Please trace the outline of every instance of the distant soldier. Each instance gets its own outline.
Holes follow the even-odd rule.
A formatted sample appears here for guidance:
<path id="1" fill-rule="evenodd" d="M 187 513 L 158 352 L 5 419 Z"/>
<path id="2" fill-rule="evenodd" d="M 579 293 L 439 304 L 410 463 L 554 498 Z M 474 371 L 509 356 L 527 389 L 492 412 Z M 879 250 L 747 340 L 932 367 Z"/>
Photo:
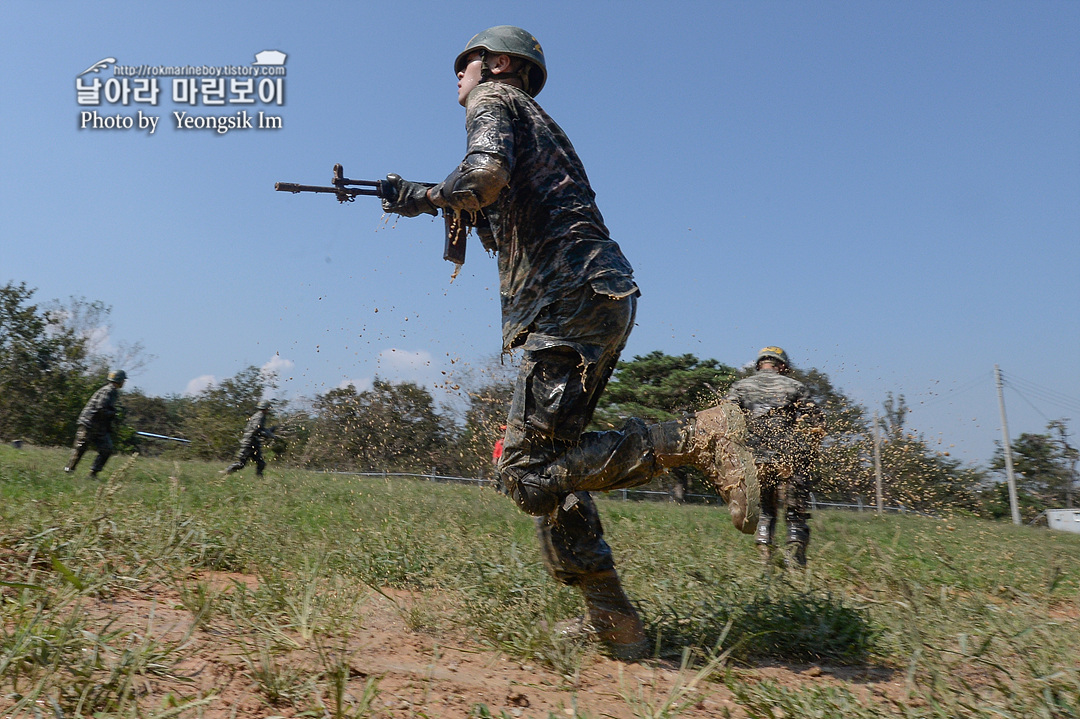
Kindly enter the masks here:
<path id="1" fill-rule="evenodd" d="M 762 349 L 757 357 L 755 374 L 734 383 L 727 397 L 743 409 L 747 417 L 747 445 L 753 452 L 761 486 L 761 510 L 755 537 L 766 564 L 772 561 L 774 532 L 780 504 L 786 504 L 787 547 L 784 560 L 805 567 L 807 546 L 810 538 L 808 505 L 811 467 L 820 437 L 824 435 L 823 419 L 806 386 L 788 375 L 791 367 L 786 351 L 771 345 Z"/>
<path id="2" fill-rule="evenodd" d="M 71 457 L 63 470 L 67 473 L 72 473 L 91 443 L 96 448 L 97 455 L 91 467 L 90 478 L 96 478 L 113 452 L 114 448 L 111 432 L 113 423 L 119 410 L 118 395 L 126 380 L 126 372 L 122 370 L 114 370 L 108 374 L 108 383 L 97 390 L 86 404 L 78 417 L 76 437 Z"/>
<path id="3" fill-rule="evenodd" d="M 267 400 L 261 400 L 258 405 L 257 411 L 249 417 L 240 443 L 240 447 L 234 463 L 224 470 L 223 474 L 229 475 L 244 468 L 249 461 L 254 461 L 256 465 L 256 476 L 262 476 L 266 465 L 262 452 L 262 438 L 277 439 L 276 435 L 270 430 L 266 428 L 266 420 L 271 408 L 271 402 Z"/>

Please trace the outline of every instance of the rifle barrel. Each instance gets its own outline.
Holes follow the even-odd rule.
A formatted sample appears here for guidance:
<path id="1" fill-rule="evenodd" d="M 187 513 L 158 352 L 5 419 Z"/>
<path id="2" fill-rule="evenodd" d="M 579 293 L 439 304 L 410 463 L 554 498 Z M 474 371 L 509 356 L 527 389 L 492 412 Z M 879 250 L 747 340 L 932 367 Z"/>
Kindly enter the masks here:
<path id="1" fill-rule="evenodd" d="M 356 185 L 381 189 L 386 183 L 386 181 L 357 180 L 345 178 L 335 178 L 333 181 L 335 186 Z"/>
<path id="2" fill-rule="evenodd" d="M 190 443 L 190 440 L 157 434 L 140 431 L 135 431 L 136 435 L 158 439 L 174 441 L 184 443 Z"/>
<path id="3" fill-rule="evenodd" d="M 370 181 L 372 184 L 368 187 L 357 188 L 353 187 L 335 187 L 302 185 L 293 183 L 281 182 L 275 183 L 275 190 L 296 193 L 304 192 L 355 195 L 380 196 L 379 187 L 376 183 L 378 181 Z"/>

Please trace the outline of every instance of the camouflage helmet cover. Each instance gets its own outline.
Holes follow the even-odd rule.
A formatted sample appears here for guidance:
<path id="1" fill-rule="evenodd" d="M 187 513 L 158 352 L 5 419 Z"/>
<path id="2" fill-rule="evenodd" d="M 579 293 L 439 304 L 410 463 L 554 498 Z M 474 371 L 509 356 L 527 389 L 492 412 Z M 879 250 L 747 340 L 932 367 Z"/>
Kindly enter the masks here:
<path id="1" fill-rule="evenodd" d="M 761 361 L 765 359 L 774 359 L 780 361 L 786 366 L 791 368 L 791 364 L 786 353 L 782 348 L 775 346 L 768 346 L 760 349 L 755 365 L 760 365 Z"/>
<path id="2" fill-rule="evenodd" d="M 108 379 L 109 382 L 121 383 L 125 382 L 127 376 L 125 370 L 114 370 L 108 373 Z"/>
<path id="3" fill-rule="evenodd" d="M 524 59 L 529 61 L 527 93 L 534 98 L 545 84 L 547 75 L 545 59 L 541 46 L 535 37 L 520 27 L 503 25 L 490 28 L 479 33 L 469 40 L 465 48 L 457 57 L 454 64 L 455 73 L 462 72 L 466 64 L 466 57 L 475 50 L 482 49 L 495 54 L 503 54 Z"/>
<path id="4" fill-rule="evenodd" d="M 268 400 L 263 399 L 259 402 L 257 406 L 258 410 L 267 410 L 271 409 L 272 403 Z"/>

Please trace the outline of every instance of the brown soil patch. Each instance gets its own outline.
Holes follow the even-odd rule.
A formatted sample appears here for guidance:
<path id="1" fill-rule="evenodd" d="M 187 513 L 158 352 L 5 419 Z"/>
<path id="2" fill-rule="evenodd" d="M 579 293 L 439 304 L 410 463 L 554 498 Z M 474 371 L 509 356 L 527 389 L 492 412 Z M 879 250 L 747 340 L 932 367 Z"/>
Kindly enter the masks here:
<path id="1" fill-rule="evenodd" d="M 367 717 L 396 718 L 472 717 L 478 704 L 486 705 L 493 716 L 536 718 L 585 716 L 592 718 L 632 719 L 648 715 L 634 700 L 657 707 L 693 677 L 670 662 L 621 663 L 596 653 L 587 655 L 575 677 L 561 676 L 549 669 L 517 660 L 461 634 L 430 635 L 408 629 L 402 612 L 415 598 L 407 592 L 386 589 L 384 594 L 373 592 L 363 608 L 361 626 L 342 627 L 344 639 L 326 641 L 332 656 L 345 657 L 348 673 L 346 702 L 356 704 L 371 679 L 378 680 L 378 694 Z M 295 647 L 279 646 L 271 655 L 280 672 L 321 687 L 294 705 L 286 699 L 271 704 L 250 663 L 260 657 L 255 643 L 232 623 L 215 619 L 193 630 L 192 617 L 173 590 L 161 589 L 158 594 L 121 596 L 105 600 L 87 599 L 82 606 L 97 623 L 130 629 L 133 635 L 173 642 L 185 641 L 170 677 L 148 675 L 138 681 L 139 704 L 149 715 L 180 703 L 210 697 L 209 702 L 180 716 L 213 719 L 292 717 L 323 702 L 333 717 L 333 702 L 325 672 L 328 665 L 312 643 L 295 638 Z M 765 679 L 791 686 L 813 683 L 843 685 L 869 700 L 875 695 L 902 695 L 902 679 L 885 670 L 782 665 L 777 662 L 745 670 L 744 677 Z M 690 706 L 674 716 L 690 719 L 745 715 L 720 683 L 703 683 Z M 240 584 L 252 588 L 258 579 L 246 575 L 215 573 L 199 577 L 220 592 Z M 0 695 L 0 717 L 13 704 L 13 698 Z M 54 715 L 44 703 L 40 708 L 43 715 Z"/>

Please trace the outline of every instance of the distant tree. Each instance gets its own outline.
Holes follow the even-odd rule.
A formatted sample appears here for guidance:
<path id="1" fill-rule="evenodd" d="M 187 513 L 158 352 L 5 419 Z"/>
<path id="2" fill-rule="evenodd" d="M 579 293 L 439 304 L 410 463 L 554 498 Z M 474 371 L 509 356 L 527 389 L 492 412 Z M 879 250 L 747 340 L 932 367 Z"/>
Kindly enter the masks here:
<path id="1" fill-rule="evenodd" d="M 147 353 L 141 342 L 129 343 L 111 338 L 111 307 L 99 301 L 91 301 L 82 297 L 72 296 L 65 302 L 54 300 L 45 305 L 45 311 L 59 323 L 67 332 L 83 341 L 90 373 L 105 376 L 110 369 L 124 369 L 129 377 L 142 371 L 155 357 Z"/>
<path id="2" fill-rule="evenodd" d="M 169 441 L 142 437 L 134 433 L 139 431 L 173 437 L 184 438 L 184 408 L 188 401 L 184 398 L 176 396 L 160 397 L 148 395 L 139 388 L 125 389 L 122 396 L 122 423 L 116 440 L 119 451 L 137 451 L 142 455 L 157 456 L 167 451 L 178 451 L 187 449 L 184 444 Z"/>
<path id="3" fill-rule="evenodd" d="M 255 412 L 259 401 L 276 388 L 276 376 L 262 372 L 257 366 L 249 366 L 233 376 L 206 388 L 180 405 L 179 412 L 182 422 L 181 429 L 183 436 L 191 441 L 187 451 L 194 457 L 210 460 L 225 460 L 236 452 L 247 418 Z"/>
<path id="4" fill-rule="evenodd" d="M 685 413 L 708 406 L 714 398 L 724 393 L 736 376 L 734 369 L 714 359 L 701 360 L 692 354 L 673 356 L 657 350 L 643 356 L 636 356 L 630 361 L 620 361 L 597 407 L 593 420 L 593 427 L 600 429 L 618 428 L 627 418 L 636 417 L 652 421 L 675 419 Z"/>
<path id="5" fill-rule="evenodd" d="M 1054 420 L 1047 424 L 1047 432 L 1042 434 L 1022 433 L 1012 444 L 1012 459 L 1018 495 L 1025 518 L 1030 519 L 1045 509 L 1064 507 L 1072 503 L 1075 477 L 1076 450 L 1066 441 L 1065 420 Z M 1000 484 L 1004 485 L 1004 453 L 999 442 L 989 468 L 998 475 Z M 1011 512 L 1007 500 L 1002 507 L 1000 502 L 991 502 L 991 513 L 995 516 L 1008 516 Z M 995 498 L 1004 492 L 996 487 L 997 493 L 991 491 L 990 497 Z"/>
<path id="6" fill-rule="evenodd" d="M 501 427 L 506 423 L 514 387 L 510 381 L 496 379 L 477 388 L 468 390 L 467 395 L 469 403 L 463 427 L 455 444 L 456 450 L 447 460 L 460 463 L 460 471 L 469 476 L 494 476 L 492 454 L 495 443 L 503 434 Z"/>
<path id="7" fill-rule="evenodd" d="M 978 489 L 985 479 L 984 474 L 977 469 L 964 466 L 944 453 L 933 451 L 919 434 L 907 430 L 905 424 L 910 410 L 903 395 L 894 396 L 890 392 L 883 404 L 883 412 L 879 420 L 881 435 L 881 458 L 884 493 L 887 503 L 925 511 L 975 511 L 978 506 Z M 873 496 L 873 471 L 868 461 L 862 492 L 867 496 Z M 872 453 L 872 444 L 866 447 Z"/>
<path id="8" fill-rule="evenodd" d="M 620 361 L 598 404 L 591 427 L 600 430 L 618 428 L 630 417 L 638 417 L 650 421 L 664 421 L 678 418 L 686 413 L 709 406 L 726 391 L 737 375 L 734 369 L 714 359 L 701 360 L 691 353 L 673 357 L 657 350 L 646 355 L 636 356 L 630 361 Z M 653 481 L 650 487 L 670 491 L 680 501 L 688 492 L 711 493 L 715 491 L 711 483 L 698 470 L 682 466 Z"/>
<path id="9" fill-rule="evenodd" d="M 969 467 L 943 453 L 933 451 L 919 435 L 908 434 L 883 443 L 881 452 L 884 492 L 889 504 L 899 504 L 909 508 L 932 511 L 974 511 L 977 507 L 977 491 L 985 477 L 978 469 Z"/>
<path id="10" fill-rule="evenodd" d="M 10 282 L 0 288 L 0 437 L 25 439 L 42 444 L 67 444 L 74 435 L 75 420 L 85 401 L 96 388 L 96 380 L 104 381 L 104 376 L 96 377 L 88 373 L 86 340 L 65 326 L 62 316 L 31 303 L 34 292 L 23 283 Z"/>
<path id="11" fill-rule="evenodd" d="M 371 389 L 358 393 L 353 386 L 332 390 L 316 397 L 313 403 L 310 433 L 301 462 L 308 466 L 329 469 L 371 471 L 443 471 L 446 467 L 447 447 L 453 434 L 453 423 L 437 414 L 432 396 L 427 390 L 412 382 L 395 384 L 376 378 Z"/>

